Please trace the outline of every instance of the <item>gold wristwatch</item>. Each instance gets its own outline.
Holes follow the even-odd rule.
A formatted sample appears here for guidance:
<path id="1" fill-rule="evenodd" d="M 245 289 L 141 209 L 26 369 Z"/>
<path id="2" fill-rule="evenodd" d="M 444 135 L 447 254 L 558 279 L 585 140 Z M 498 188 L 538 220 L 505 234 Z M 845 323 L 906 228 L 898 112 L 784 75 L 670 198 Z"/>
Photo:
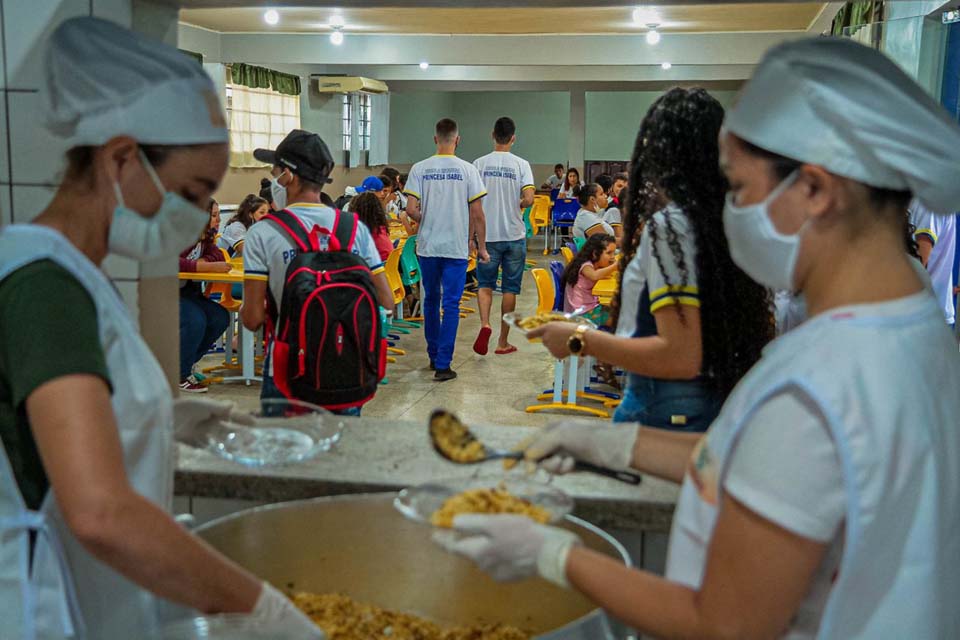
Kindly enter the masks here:
<path id="1" fill-rule="evenodd" d="M 586 344 L 585 341 L 585 333 L 589 330 L 589 326 L 585 324 L 581 324 L 569 338 L 567 343 L 568 349 L 572 355 L 579 356 L 584 352 Z"/>

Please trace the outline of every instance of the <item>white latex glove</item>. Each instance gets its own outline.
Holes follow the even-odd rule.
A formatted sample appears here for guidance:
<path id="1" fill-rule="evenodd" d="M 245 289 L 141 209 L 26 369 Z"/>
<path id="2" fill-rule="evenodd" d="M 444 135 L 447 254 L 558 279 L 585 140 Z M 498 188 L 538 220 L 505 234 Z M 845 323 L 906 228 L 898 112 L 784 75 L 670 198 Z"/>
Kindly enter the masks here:
<path id="1" fill-rule="evenodd" d="M 639 432 L 639 425 L 633 423 L 623 424 L 606 424 L 594 422 L 570 420 L 553 424 L 539 434 L 524 452 L 525 459 L 537 461 L 542 469 L 554 474 L 564 474 L 572 471 L 577 460 L 618 471 L 624 471 L 630 468 L 634 446 Z"/>
<path id="2" fill-rule="evenodd" d="M 248 413 L 239 411 L 232 402 L 195 398 L 179 398 L 174 400 L 173 410 L 175 438 L 180 441 L 190 444 L 195 443 L 200 434 L 219 424 L 227 422 L 249 426 L 255 424 L 255 418 Z"/>
<path id="3" fill-rule="evenodd" d="M 285 595 L 268 583 L 264 581 L 262 590 L 253 610 L 250 615 L 258 621 L 270 626 L 277 625 L 277 631 L 282 632 L 285 639 L 298 640 L 326 640 L 326 634 L 291 602 Z"/>
<path id="4" fill-rule="evenodd" d="M 566 577 L 566 561 L 570 549 L 581 541 L 576 535 L 563 529 L 538 524 L 523 515 L 494 515 L 464 514 L 454 518 L 454 531 L 467 535 L 458 538 L 447 531 L 434 533 L 433 540 L 449 551 L 469 558 L 497 581 L 514 581 L 538 575 L 564 588 L 569 587 Z"/>

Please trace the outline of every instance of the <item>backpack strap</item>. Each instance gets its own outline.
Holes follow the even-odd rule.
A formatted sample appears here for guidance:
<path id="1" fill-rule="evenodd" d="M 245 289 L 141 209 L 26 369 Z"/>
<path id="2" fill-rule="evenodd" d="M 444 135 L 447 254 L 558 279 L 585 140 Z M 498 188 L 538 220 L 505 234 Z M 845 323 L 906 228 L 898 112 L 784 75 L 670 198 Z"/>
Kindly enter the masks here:
<path id="1" fill-rule="evenodd" d="M 315 236 L 312 236 L 309 230 L 301 219 L 287 209 L 271 214 L 267 214 L 266 218 L 276 223 L 298 246 L 301 252 L 319 251 Z"/>
<path id="2" fill-rule="evenodd" d="M 336 209 L 336 216 L 333 233 L 339 243 L 341 251 L 351 251 L 353 247 L 357 231 L 358 219 L 356 214 L 349 212 L 342 212 Z"/>

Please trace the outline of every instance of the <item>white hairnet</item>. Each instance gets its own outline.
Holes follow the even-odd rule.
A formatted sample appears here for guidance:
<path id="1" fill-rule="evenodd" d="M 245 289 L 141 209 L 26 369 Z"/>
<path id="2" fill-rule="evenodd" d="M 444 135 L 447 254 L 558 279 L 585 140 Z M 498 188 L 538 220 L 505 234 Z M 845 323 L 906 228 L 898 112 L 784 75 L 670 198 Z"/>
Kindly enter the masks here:
<path id="1" fill-rule="evenodd" d="M 832 173 L 876 187 L 910 191 L 932 210 L 948 212 L 960 210 L 960 128 L 942 107 L 891 60 L 879 52 L 844 38 L 811 38 L 778 45 L 766 54 L 734 107 L 726 114 L 725 129 L 760 148 L 806 163 L 819 165 Z"/>
<path id="2" fill-rule="evenodd" d="M 70 146 L 99 145 L 116 136 L 127 134 L 143 144 L 179 145 L 228 142 L 228 134 L 225 119 L 211 79 L 197 62 L 174 48 L 147 38 L 109 21 L 90 17 L 68 19 L 52 33 L 45 61 L 43 92 L 48 130 L 69 142 Z"/>

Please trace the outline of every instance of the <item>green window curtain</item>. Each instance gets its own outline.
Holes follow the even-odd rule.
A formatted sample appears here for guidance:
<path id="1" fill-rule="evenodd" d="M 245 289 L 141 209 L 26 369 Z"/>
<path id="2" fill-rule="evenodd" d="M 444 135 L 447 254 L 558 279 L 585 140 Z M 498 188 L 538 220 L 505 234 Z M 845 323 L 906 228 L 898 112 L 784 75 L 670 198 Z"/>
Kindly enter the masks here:
<path id="1" fill-rule="evenodd" d="M 179 49 L 180 52 L 196 60 L 198 63 L 203 64 L 203 54 L 183 49 Z"/>
<path id="2" fill-rule="evenodd" d="M 844 29 L 850 27 L 851 35 L 864 25 L 883 21 L 883 0 L 862 0 L 854 2 L 847 2 L 839 11 L 833 21 L 831 33 L 836 36 L 844 36 Z"/>
<path id="3" fill-rule="evenodd" d="M 230 67 L 231 83 L 252 88 L 269 88 L 286 95 L 301 95 L 301 81 L 299 76 L 284 73 L 244 63 L 233 63 Z"/>

